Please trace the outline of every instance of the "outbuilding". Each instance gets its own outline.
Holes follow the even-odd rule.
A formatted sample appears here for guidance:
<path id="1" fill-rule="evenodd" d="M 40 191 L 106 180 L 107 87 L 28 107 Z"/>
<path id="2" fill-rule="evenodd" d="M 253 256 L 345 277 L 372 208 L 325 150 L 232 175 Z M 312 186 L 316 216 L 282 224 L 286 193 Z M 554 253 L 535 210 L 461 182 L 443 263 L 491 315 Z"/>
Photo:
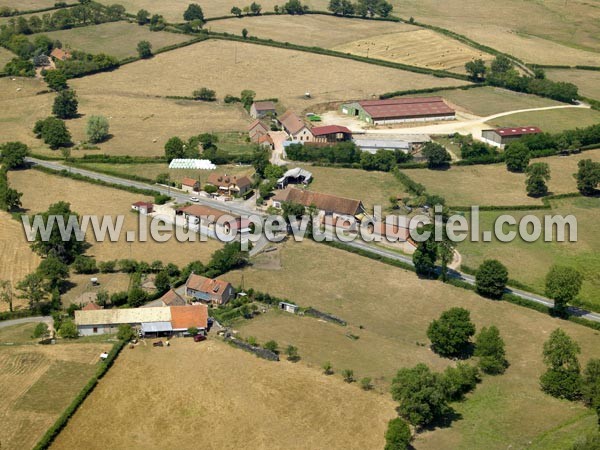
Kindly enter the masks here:
<path id="1" fill-rule="evenodd" d="M 269 115 L 275 115 L 276 113 L 275 105 L 273 101 L 259 101 L 253 103 L 250 108 L 250 114 L 252 118 L 259 119 Z"/>
<path id="2" fill-rule="evenodd" d="M 535 126 L 527 126 L 525 127 L 507 127 L 482 130 L 482 140 L 489 144 L 503 149 L 506 145 L 527 135 L 532 135 L 542 133 L 541 129 Z"/>
<path id="3" fill-rule="evenodd" d="M 146 215 L 153 212 L 153 204 L 148 202 L 138 201 L 140 202 L 136 202 L 131 205 L 132 210 L 136 211 L 142 214 Z"/>
<path id="4" fill-rule="evenodd" d="M 341 105 L 341 112 L 346 115 L 352 116 L 371 124 L 377 125 L 412 122 L 450 120 L 455 119 L 455 111 L 447 105 L 443 99 L 444 98 L 437 97 L 398 98 L 381 100 L 365 100 L 357 102 L 347 103 Z"/>

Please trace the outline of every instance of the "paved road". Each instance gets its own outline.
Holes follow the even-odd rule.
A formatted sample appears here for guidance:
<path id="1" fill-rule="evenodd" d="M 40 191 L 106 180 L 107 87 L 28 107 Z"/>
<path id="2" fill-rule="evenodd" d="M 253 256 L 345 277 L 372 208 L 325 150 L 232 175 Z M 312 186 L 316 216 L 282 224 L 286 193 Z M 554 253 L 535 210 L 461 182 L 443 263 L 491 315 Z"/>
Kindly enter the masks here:
<path id="1" fill-rule="evenodd" d="M 161 187 L 105 175 L 83 169 L 69 168 L 72 172 L 81 174 L 88 177 L 126 186 L 132 186 L 144 189 L 152 189 L 175 197 L 181 203 L 189 200 L 188 194 L 184 194 Z M 396 252 L 371 245 L 359 240 L 347 243 L 349 246 L 412 265 L 412 259 Z M 264 218 L 265 214 L 251 210 L 246 206 L 241 206 L 205 198 L 201 198 L 199 203 L 227 212 L 232 212 L 241 216 L 246 216 L 257 214 Z M 510 288 L 506 291 L 517 296 L 549 307 L 553 307 L 553 302 L 548 298 L 517 289 Z M 596 322 L 600 322 L 600 314 L 587 311 L 577 308 L 571 307 L 569 313 Z M 68 167 L 59 163 L 40 160 L 32 158 L 27 158 L 30 163 L 35 164 L 55 170 L 63 170 Z M 450 271 L 451 276 L 473 285 L 475 285 L 475 277 L 456 271 Z M 257 253 L 269 243 L 264 237 L 255 245 L 251 255 Z"/>
<path id="2" fill-rule="evenodd" d="M 28 317 L 4 321 L 0 321 L 0 329 L 11 326 L 16 325 L 27 323 L 42 322 L 46 323 L 51 329 L 53 324 L 53 319 L 49 316 L 36 316 L 32 317 Z"/>

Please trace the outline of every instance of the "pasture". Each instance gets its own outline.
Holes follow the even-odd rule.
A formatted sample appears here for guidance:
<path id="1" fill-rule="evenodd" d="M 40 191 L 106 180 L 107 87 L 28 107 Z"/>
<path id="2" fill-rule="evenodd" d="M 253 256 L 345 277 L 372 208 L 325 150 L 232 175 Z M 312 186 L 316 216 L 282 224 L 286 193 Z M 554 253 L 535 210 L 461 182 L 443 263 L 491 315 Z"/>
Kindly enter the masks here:
<path id="1" fill-rule="evenodd" d="M 527 196 L 525 188 L 525 174 L 509 172 L 504 164 L 491 164 L 487 165 L 461 166 L 451 166 L 448 170 L 406 169 L 401 170 L 415 181 L 423 184 L 430 193 L 441 195 L 445 198 L 448 205 L 466 206 L 475 205 L 528 205 L 541 204 L 541 200 Z M 548 184 L 549 189 L 552 194 L 560 194 L 577 192 L 576 181 L 572 175 L 577 172 L 577 162 L 582 159 L 591 159 L 595 161 L 600 161 L 600 150 L 592 150 L 569 156 L 556 156 L 534 159 L 530 162 L 545 162 L 549 164 L 551 175 L 551 179 Z"/>
<path id="2" fill-rule="evenodd" d="M 151 42 L 153 51 L 164 47 L 190 40 L 189 36 L 166 32 L 153 32 L 146 27 L 127 22 L 119 21 L 65 30 L 41 33 L 53 40 L 60 40 L 65 48 L 82 51 L 93 54 L 104 53 L 121 59 L 139 55 L 136 48 L 139 41 L 145 40 Z"/>
<path id="3" fill-rule="evenodd" d="M 61 296 L 61 301 L 64 307 L 68 307 L 71 304 L 87 303 L 87 295 L 85 303 L 81 301 L 81 295 L 89 293 L 96 293 L 102 290 L 108 292 L 109 295 L 118 292 L 128 291 L 130 284 L 130 275 L 125 273 L 113 273 L 105 274 L 101 273 L 92 275 L 77 274 L 72 271 L 68 281 L 70 286 L 68 291 Z M 100 286 L 92 285 L 90 277 L 98 278 Z"/>
<path id="4" fill-rule="evenodd" d="M 183 22 L 183 14 L 187 8 L 190 2 L 187 0 L 173 0 L 158 2 L 151 0 L 120 0 L 119 3 L 125 7 L 127 12 L 135 14 L 141 9 L 145 9 L 149 11 L 153 14 L 158 14 L 163 15 L 168 22 L 179 23 Z M 232 1 L 212 0 L 208 0 L 201 3 L 205 17 L 207 18 L 231 15 L 230 11 L 233 6 L 238 6 L 242 8 L 245 6 L 249 6 L 251 2 L 245 4 Z M 326 10 L 328 2 L 325 0 L 307 0 L 304 4 L 315 10 Z M 275 5 L 282 5 L 275 0 L 267 0 L 260 3 L 264 12 L 269 11 L 273 11 Z M 102 0 L 99 2 L 108 5 L 112 4 L 112 0 Z"/>
<path id="5" fill-rule="evenodd" d="M 13 219 L 11 215 L 3 211 L 0 214 L 0 225 L 2 229 L 0 236 L 0 280 L 8 280 L 12 283 L 13 287 L 27 275 L 35 270 L 40 262 L 40 258 L 30 249 L 29 245 L 26 241 L 21 223 Z M 14 309 L 27 304 L 26 300 L 16 298 L 16 295 L 13 301 Z M 0 302 L 0 311 L 4 311 L 9 309 L 9 305 L 4 302 Z"/>
<path id="6" fill-rule="evenodd" d="M 279 266 L 256 264 L 252 267 L 225 276 L 236 285 L 244 274 L 244 285 L 337 315 L 348 321 L 348 326 L 344 327 L 310 318 L 272 311 L 248 321 L 242 320 L 235 325 L 242 336 L 253 336 L 263 343 L 274 338 L 282 348 L 289 344 L 297 346 L 302 359 L 300 363 L 319 369 L 325 361 L 330 361 L 337 373 L 346 368 L 353 369 L 356 377 L 371 376 L 377 388 L 386 391 L 397 369 L 424 362 L 437 371 L 453 363 L 430 352 L 426 331 L 428 324 L 444 310 L 456 306 L 467 308 L 478 329 L 491 324 L 497 325 L 506 343 L 507 357 L 511 364 L 506 373 L 496 377 L 487 377 L 465 401 L 453 405 L 460 417 L 452 426 L 421 434 L 413 445 L 419 449 L 460 448 L 488 448 L 492 449 L 521 448 L 542 437 L 549 438 L 566 431 L 562 427 L 573 426 L 564 438 L 573 441 L 580 430 L 591 430 L 595 428 L 592 412 L 579 405 L 558 400 L 544 394 L 539 389 L 538 378 L 544 369 L 541 355 L 543 343 L 551 331 L 560 326 L 582 346 L 581 361 L 600 356 L 600 349 L 598 332 L 533 311 L 503 302 L 485 300 L 474 293 L 433 281 L 421 280 L 413 273 L 372 261 L 356 255 L 311 242 L 296 243 L 291 241 L 282 246 Z M 546 448 L 565 448 L 553 443 Z M 359 339 L 350 339 L 346 333 L 357 335 Z"/>
<path id="7" fill-rule="evenodd" d="M 0 7 L 8 7 L 22 11 L 27 11 L 34 10 L 51 7 L 55 5 L 56 0 L 0 0 Z"/>
<path id="8" fill-rule="evenodd" d="M 571 82 L 578 86 L 581 95 L 595 99 L 600 100 L 600 71 L 581 70 L 571 69 L 550 69 L 546 71 L 548 78 L 557 81 Z"/>
<path id="9" fill-rule="evenodd" d="M 138 239 L 130 243 L 126 242 L 125 231 L 135 231 L 139 236 L 138 215 L 131 212 L 131 204 L 136 201 L 153 201 L 150 198 L 120 190 L 95 185 L 85 182 L 73 180 L 32 170 L 10 172 L 9 179 L 12 186 L 23 193 L 22 202 L 29 214 L 45 211 L 50 204 L 60 201 L 70 202 L 72 210 L 82 215 L 86 214 L 102 216 L 106 215 L 114 218 L 118 215 L 124 215 L 123 230 L 117 242 L 110 242 L 107 235 L 104 242 L 97 242 L 89 229 L 85 237 L 91 245 L 86 254 L 100 261 L 127 258 L 149 262 L 161 259 L 165 264 L 171 262 L 181 266 L 196 260 L 207 261 L 215 250 L 221 247 L 220 243 L 210 239 L 206 242 L 177 242 L 174 238 L 162 243 L 155 241 L 148 234 L 148 242 L 142 242 Z M 38 185 L 44 186 L 44 195 L 39 195 Z M 32 176 L 37 182 L 31 182 Z"/>
<path id="10" fill-rule="evenodd" d="M 600 111 L 584 108 L 567 108 L 565 109 L 559 109 L 542 111 L 526 112 L 508 115 L 491 120 L 486 123 L 492 127 L 507 127 L 527 125 L 535 125 L 541 128 L 544 132 L 557 133 L 566 130 L 577 128 L 581 128 L 596 124 L 600 122 Z"/>
<path id="11" fill-rule="evenodd" d="M 451 0 L 442 4 L 435 0 L 401 2 L 393 0 L 394 13 L 405 18 L 413 17 L 418 21 L 443 27 L 466 36 L 478 42 L 509 53 L 530 63 L 548 64 L 591 65 L 600 65 L 600 12 L 595 3 L 584 0 L 574 0 L 567 3 L 560 0 L 552 0 L 541 2 L 523 2 L 519 0 L 509 0 L 502 3 L 502 14 L 498 14 L 498 4 L 491 1 L 466 0 L 468 1 Z"/>
<path id="12" fill-rule="evenodd" d="M 2 47 L 0 47 L 0 70 L 3 70 L 6 64 L 16 57 L 17 56 L 10 51 Z"/>
<path id="13" fill-rule="evenodd" d="M 37 345 L 30 337 L 36 324 L 25 324 L 0 329 L 0 388 L 3 394 L 0 399 L 0 412 L 3 418 L 3 425 L 0 429 L 0 440 L 2 447 L 16 449 L 32 448 L 36 442 L 53 423 L 94 373 L 101 352 L 110 350 L 112 343 L 79 343 L 67 344 L 59 341 L 58 345 L 48 346 Z"/>
<path id="14" fill-rule="evenodd" d="M 190 448 L 199 446 L 209 449 L 236 448 L 261 448 L 284 449 L 323 448 L 339 449 L 356 448 L 382 448 L 387 421 L 395 415 L 394 404 L 389 398 L 360 390 L 357 385 L 350 385 L 299 364 L 264 361 L 213 338 L 199 344 L 187 339 L 173 339 L 169 349 L 140 345 L 133 350 L 125 349 L 101 383 L 86 400 L 54 443 L 53 449 L 69 449 L 75 446 L 92 447 L 100 440 L 110 448 L 141 447 L 155 449 L 168 447 Z M 136 414 L 122 414 L 133 405 L 144 413 L 142 419 Z M 108 426 L 112 433 L 104 433 Z"/>
<path id="15" fill-rule="evenodd" d="M 247 28 L 250 36 L 310 46 L 317 46 L 368 57 L 434 69 L 453 70 L 464 74 L 464 63 L 477 58 L 491 59 L 491 56 L 452 39 L 429 30 L 402 23 L 367 21 L 359 19 L 342 19 L 330 16 L 313 15 L 303 16 L 293 16 L 279 15 L 271 16 L 248 17 L 242 20 L 235 18 L 210 22 L 207 27 L 212 31 L 241 34 L 242 28 Z"/>
<path id="16" fill-rule="evenodd" d="M 255 90 L 257 99 L 278 98 L 283 107 L 295 109 L 298 114 L 315 104 L 345 100 L 353 98 L 368 98 L 391 90 L 460 85 L 467 83 L 454 79 L 440 78 L 371 65 L 344 59 L 258 45 L 226 41 L 210 40 L 155 56 L 151 59 L 127 65 L 115 72 L 98 74 L 77 80 L 72 83 L 76 90 L 90 93 L 104 90 L 116 95 L 173 96 L 189 96 L 194 90 L 205 87 L 215 90 L 218 98 L 222 99 L 227 94 L 238 95 L 244 89 Z M 211 123 L 218 124 L 218 119 L 207 117 Z M 265 67 L 270 67 L 270 76 L 265 76 Z M 306 91 L 312 95 L 310 99 L 305 98 Z"/>
<path id="17" fill-rule="evenodd" d="M 502 214 L 511 214 L 518 222 L 523 216 L 532 215 L 540 218 L 542 225 L 544 215 L 573 215 L 577 220 L 577 242 L 549 243 L 542 240 L 531 243 L 518 239 L 510 243 L 504 243 L 494 240 L 490 243 L 465 241 L 459 244 L 458 249 L 462 256 L 462 264 L 475 269 L 486 259 L 495 258 L 507 266 L 511 278 L 530 286 L 538 292 L 544 293 L 546 274 L 553 264 L 567 265 L 580 271 L 584 277 L 584 283 L 579 296 L 585 307 L 600 311 L 600 279 L 597 275 L 600 271 L 600 233 L 596 224 L 600 211 L 600 200 L 592 198 L 580 197 L 576 198 L 551 201 L 552 211 L 508 211 L 496 212 L 490 211 L 480 212 L 480 224 L 482 230 L 493 230 L 496 218 Z M 518 228 L 505 226 L 506 231 Z"/>

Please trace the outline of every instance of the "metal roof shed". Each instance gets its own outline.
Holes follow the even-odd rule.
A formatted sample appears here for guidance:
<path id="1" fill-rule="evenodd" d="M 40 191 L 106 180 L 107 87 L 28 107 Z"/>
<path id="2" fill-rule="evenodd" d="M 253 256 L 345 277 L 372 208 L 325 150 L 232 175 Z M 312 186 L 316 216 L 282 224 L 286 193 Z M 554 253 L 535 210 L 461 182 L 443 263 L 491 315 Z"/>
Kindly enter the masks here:
<path id="1" fill-rule="evenodd" d="M 172 332 L 172 327 L 170 322 L 145 322 L 141 324 L 141 330 L 143 334 L 150 333 Z"/>

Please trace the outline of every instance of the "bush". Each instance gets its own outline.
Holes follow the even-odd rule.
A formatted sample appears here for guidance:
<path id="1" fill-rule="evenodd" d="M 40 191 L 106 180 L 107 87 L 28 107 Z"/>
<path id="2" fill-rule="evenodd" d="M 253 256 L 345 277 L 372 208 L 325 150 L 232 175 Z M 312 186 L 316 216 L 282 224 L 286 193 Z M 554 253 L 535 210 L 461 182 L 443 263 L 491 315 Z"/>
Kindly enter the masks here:
<path id="1" fill-rule="evenodd" d="M 328 361 L 323 364 L 322 368 L 325 375 L 332 375 L 334 372 L 331 362 Z"/>
<path id="2" fill-rule="evenodd" d="M 96 263 L 96 259 L 82 255 L 77 255 L 74 261 L 73 266 L 76 273 L 81 274 L 90 274 L 97 273 L 98 269 Z"/>
<path id="3" fill-rule="evenodd" d="M 285 351 L 286 356 L 287 354 L 287 359 L 292 362 L 296 362 L 300 360 L 301 359 L 299 355 L 297 347 L 290 345 L 289 344 Z"/>
<path id="4" fill-rule="evenodd" d="M 271 340 L 267 342 L 262 346 L 266 349 L 273 352 L 274 353 L 278 353 L 278 345 L 276 341 L 272 340 Z"/>
<path id="5" fill-rule="evenodd" d="M 400 418 L 396 418 L 389 421 L 387 430 L 385 434 L 386 443 L 385 450 L 405 450 L 409 448 L 412 437 L 410 429 L 407 423 Z"/>
<path id="6" fill-rule="evenodd" d="M 115 271 L 116 267 L 116 261 L 112 260 L 108 261 L 105 261 L 98 263 L 98 267 L 100 272 L 103 273 L 111 273 Z"/>
<path id="7" fill-rule="evenodd" d="M 90 143 L 99 143 L 105 141 L 109 135 L 109 124 L 107 119 L 103 116 L 90 116 L 87 123 L 86 134 Z"/>
<path id="8" fill-rule="evenodd" d="M 371 377 L 365 377 L 360 380 L 360 385 L 362 389 L 366 391 L 374 389 L 373 388 L 373 386 Z"/>
<path id="9" fill-rule="evenodd" d="M 192 335 L 190 336 L 194 336 L 198 335 L 199 331 L 200 330 L 196 327 L 191 327 L 187 329 L 188 334 Z"/>
<path id="10" fill-rule="evenodd" d="M 140 58 L 145 59 L 151 58 L 153 56 L 152 49 L 152 45 L 149 41 L 143 40 L 144 41 L 140 41 L 137 45 L 137 51 Z"/>
<path id="11" fill-rule="evenodd" d="M 211 102 L 216 100 L 216 95 L 215 91 L 204 87 L 200 89 L 195 91 L 194 91 L 192 95 L 195 100 L 206 101 L 207 101 Z"/>
<path id="12" fill-rule="evenodd" d="M 135 336 L 135 330 L 128 324 L 121 324 L 118 329 L 117 338 L 120 340 L 124 341 L 128 341 L 132 340 Z"/>
<path id="13" fill-rule="evenodd" d="M 355 381 L 354 377 L 354 373 L 352 369 L 345 369 L 342 371 L 342 375 L 345 382 L 350 383 L 354 382 Z"/>
<path id="14" fill-rule="evenodd" d="M 67 78 L 63 72 L 59 70 L 48 70 L 44 76 L 45 83 L 46 82 L 49 88 L 55 91 L 59 91 L 64 90 L 68 88 L 67 82 Z"/>
<path id="15" fill-rule="evenodd" d="M 477 367 L 475 367 L 465 363 L 458 363 L 456 367 L 447 367 L 444 373 L 444 380 L 446 387 L 446 391 L 449 399 L 454 401 L 462 399 L 466 393 L 472 391 L 481 380 Z"/>
<path id="16" fill-rule="evenodd" d="M 485 260 L 478 269 L 476 275 L 476 289 L 479 294 L 486 297 L 497 299 L 502 297 L 508 281 L 508 271 L 503 264 L 496 260 Z"/>
<path id="17" fill-rule="evenodd" d="M 76 339 L 79 335 L 76 324 L 71 319 L 67 319 L 62 322 L 58 331 L 59 336 L 63 338 L 70 339 Z"/>
<path id="18" fill-rule="evenodd" d="M 38 323 L 34 329 L 32 336 L 32 338 L 39 338 L 44 337 L 48 334 L 49 330 L 49 328 L 47 324 L 42 322 Z"/>
<path id="19" fill-rule="evenodd" d="M 475 356 L 479 357 L 479 366 L 484 373 L 491 374 L 502 374 L 508 366 L 508 362 L 505 357 L 504 343 L 496 326 L 493 325 L 488 328 L 484 326 L 476 337 L 475 352 Z"/>

